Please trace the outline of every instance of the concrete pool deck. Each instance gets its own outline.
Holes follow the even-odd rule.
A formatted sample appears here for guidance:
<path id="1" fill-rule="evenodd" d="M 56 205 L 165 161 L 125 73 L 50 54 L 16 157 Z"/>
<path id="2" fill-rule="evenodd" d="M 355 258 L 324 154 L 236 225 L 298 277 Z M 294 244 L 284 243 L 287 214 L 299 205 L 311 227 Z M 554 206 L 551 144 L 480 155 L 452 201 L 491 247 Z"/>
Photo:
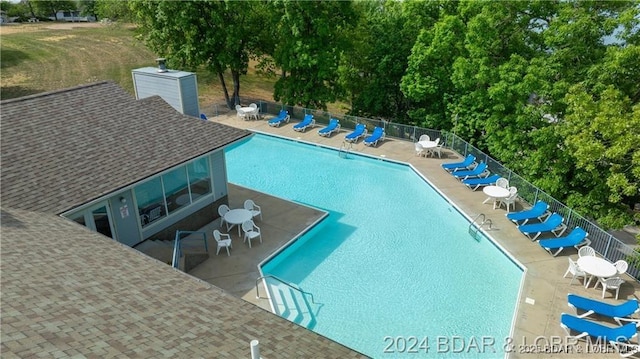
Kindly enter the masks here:
<path id="1" fill-rule="evenodd" d="M 567 257 L 577 258 L 576 250 L 571 248 L 554 257 L 519 232 L 514 224 L 505 218 L 505 208 L 493 209 L 491 205 L 482 203 L 486 198 L 482 191 L 472 191 L 441 169 L 440 164 L 460 160 L 460 155 L 448 149 L 443 149 L 441 158 L 415 156 L 413 143 L 394 139 L 387 139 L 374 148 L 365 146 L 361 141 L 353 146 L 352 152 L 365 154 L 408 163 L 412 165 L 445 196 L 471 219 L 483 212 L 493 223 L 492 229 L 486 232 L 501 246 L 526 268 L 521 294 L 517 307 L 512 337 L 515 351 L 510 358 L 541 358 L 562 356 L 568 358 L 619 358 L 617 353 L 590 353 L 583 342 L 570 353 L 544 353 L 532 347 L 537 337 L 565 339 L 565 333 L 560 326 L 560 316 L 562 312 L 576 314 L 567 304 L 567 293 L 573 293 L 597 299 L 601 298 L 602 290 L 590 288 L 586 289 L 576 281 L 570 286 L 571 277 L 563 278 L 568 265 Z M 255 283 L 259 276 L 257 265 L 281 246 L 289 241 L 308 226 L 323 216 L 322 212 L 231 184 L 229 190 L 230 208 L 240 208 L 244 199 L 251 198 L 262 207 L 264 220 L 255 222 L 262 229 L 263 243 L 256 242 L 251 249 L 239 239 L 235 228 L 228 232 L 233 236 L 233 248 L 230 257 L 223 250 L 189 272 L 193 276 L 215 285 L 236 296 L 267 309 L 270 308 L 265 300 L 256 298 Z M 329 138 L 320 136 L 316 133 L 322 124 L 304 132 L 296 132 L 291 127 L 300 120 L 295 119 L 277 128 L 269 127 L 266 120 L 246 121 L 232 115 L 209 116 L 209 120 L 240 128 L 248 129 L 338 148 L 343 144 L 344 135 L 352 131 L 346 128 Z M 626 283 L 620 290 L 620 300 L 616 301 L 609 290 L 604 300 L 613 303 L 618 303 L 624 299 L 637 298 L 636 291 L 640 286 L 632 277 L 625 276 Z M 212 229 L 218 226 L 218 220 L 205 228 L 210 238 Z M 496 338 L 496 348 L 502 350 L 504 338 Z M 522 209 L 522 204 L 518 204 L 516 210 Z"/>

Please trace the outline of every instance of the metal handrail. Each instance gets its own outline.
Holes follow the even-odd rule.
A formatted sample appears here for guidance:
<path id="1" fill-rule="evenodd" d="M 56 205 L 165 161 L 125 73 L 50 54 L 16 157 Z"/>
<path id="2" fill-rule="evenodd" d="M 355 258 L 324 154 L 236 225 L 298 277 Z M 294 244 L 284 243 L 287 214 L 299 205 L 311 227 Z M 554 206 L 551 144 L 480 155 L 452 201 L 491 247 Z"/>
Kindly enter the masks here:
<path id="1" fill-rule="evenodd" d="M 478 229 L 482 228 L 483 225 L 488 223 L 489 225 L 489 229 L 493 228 L 492 227 L 492 221 L 491 219 L 487 219 L 485 214 L 484 213 L 480 213 L 480 214 L 476 216 L 469 226 L 469 228 L 470 230 L 472 226 L 477 223 L 477 221 L 481 216 L 483 219 L 483 220 L 477 227 Z"/>
<path id="2" fill-rule="evenodd" d="M 179 261 L 182 256 L 182 249 L 181 242 L 183 234 L 191 235 L 192 234 L 201 234 L 204 242 L 205 251 L 208 252 L 208 245 L 206 239 L 206 233 L 202 231 L 185 231 L 177 230 L 174 241 L 174 249 L 172 257 L 172 268 L 179 268 Z"/>
<path id="3" fill-rule="evenodd" d="M 348 155 L 353 148 L 353 143 L 350 142 L 348 143 L 345 141 L 344 140 L 338 152 L 339 156 L 339 157 L 346 158 L 344 159 L 348 158 Z M 343 154 L 344 152 L 344 156 Z"/>
<path id="4" fill-rule="evenodd" d="M 288 283 L 281 279 L 273 275 L 265 275 L 263 276 L 257 277 L 255 286 L 256 288 L 256 298 L 261 299 L 270 299 L 267 297 L 261 297 L 259 291 L 259 287 L 258 282 L 263 279 L 267 278 L 271 278 L 299 292 L 304 295 L 309 295 L 313 304 L 317 304 L 314 299 L 313 294 L 305 291 Z"/>

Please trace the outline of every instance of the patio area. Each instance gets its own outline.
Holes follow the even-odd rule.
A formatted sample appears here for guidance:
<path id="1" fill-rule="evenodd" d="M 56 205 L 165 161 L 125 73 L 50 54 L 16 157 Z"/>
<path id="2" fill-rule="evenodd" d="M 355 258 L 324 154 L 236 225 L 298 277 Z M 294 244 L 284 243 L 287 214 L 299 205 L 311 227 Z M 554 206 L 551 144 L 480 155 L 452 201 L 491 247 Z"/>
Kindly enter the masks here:
<path id="1" fill-rule="evenodd" d="M 546 353 L 532 347 L 537 338 L 565 338 L 565 333 L 560 326 L 560 317 L 563 312 L 574 314 L 574 310 L 567 305 L 567 294 L 572 293 L 600 300 L 602 291 L 591 288 L 586 289 L 576 281 L 570 286 L 571 277 L 563 278 L 568 265 L 567 256 L 577 260 L 577 252 L 574 248 L 566 249 L 557 257 L 553 257 L 536 243 L 529 240 L 506 217 L 504 208 L 493 209 L 490 203 L 483 205 L 486 195 L 480 190 L 472 191 L 441 168 L 442 163 L 461 160 L 460 155 L 447 149 L 442 149 L 442 158 L 416 156 L 412 142 L 387 138 L 375 147 L 367 147 L 360 141 L 349 149 L 352 153 L 358 153 L 410 163 L 461 211 L 472 219 L 483 212 L 494 225 L 487 232 L 506 251 L 526 267 L 522 288 L 515 316 L 515 326 L 512 334 L 514 351 L 510 357 L 542 358 L 558 356 L 558 353 Z M 229 257 L 223 249 L 217 257 L 211 231 L 219 226 L 219 219 L 200 230 L 207 232 L 211 254 L 210 258 L 189 272 L 193 276 L 219 287 L 235 296 L 269 310 L 269 304 L 263 299 L 257 299 L 255 285 L 259 275 L 257 265 L 279 248 L 323 216 L 323 212 L 234 185 L 229 185 L 229 204 L 231 208 L 240 208 L 245 199 L 252 199 L 262 207 L 263 219 L 255 221 L 262 231 L 263 244 L 255 241 L 251 250 L 238 236 L 235 227 L 229 232 L 233 239 L 233 248 Z M 240 128 L 267 133 L 338 148 L 342 147 L 344 136 L 352 129 L 344 129 L 330 137 L 319 136 L 317 132 L 324 125 L 318 125 L 303 132 L 293 131 L 293 125 L 302 119 L 293 119 L 277 128 L 268 126 L 266 119 L 249 121 L 241 119 L 234 114 L 215 116 L 207 115 L 209 120 Z M 605 302 L 618 303 L 625 299 L 635 298 L 639 283 L 630 277 L 625 275 L 626 282 L 620 290 L 620 300 L 616 302 L 608 291 Z M 575 351 L 561 354 L 568 358 L 584 358 L 589 349 L 581 342 L 582 352 Z M 619 358 L 617 353 L 592 353 L 593 357 Z M 521 203 L 515 203 L 516 211 L 523 208 Z"/>

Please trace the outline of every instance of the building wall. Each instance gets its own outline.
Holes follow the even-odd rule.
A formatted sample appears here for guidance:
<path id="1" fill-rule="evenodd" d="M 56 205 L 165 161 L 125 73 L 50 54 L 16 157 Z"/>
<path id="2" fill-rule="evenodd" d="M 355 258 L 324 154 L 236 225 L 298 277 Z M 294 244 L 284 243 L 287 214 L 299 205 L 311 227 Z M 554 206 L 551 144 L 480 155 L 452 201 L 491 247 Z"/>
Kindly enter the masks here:
<path id="1" fill-rule="evenodd" d="M 157 95 L 159 96 L 175 109 L 181 113 L 196 117 L 200 116 L 198 101 L 197 81 L 195 73 L 171 70 L 167 70 L 167 72 L 158 72 L 158 68 L 148 67 L 133 70 L 132 73 L 136 98 L 141 99 Z"/>

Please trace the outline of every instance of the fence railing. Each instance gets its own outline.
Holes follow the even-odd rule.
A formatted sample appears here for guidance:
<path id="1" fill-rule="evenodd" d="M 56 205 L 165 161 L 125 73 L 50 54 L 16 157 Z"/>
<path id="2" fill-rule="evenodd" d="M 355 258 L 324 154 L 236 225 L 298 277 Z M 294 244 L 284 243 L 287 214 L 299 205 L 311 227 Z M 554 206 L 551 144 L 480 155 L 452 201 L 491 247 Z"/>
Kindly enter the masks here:
<path id="1" fill-rule="evenodd" d="M 335 118 L 340 120 L 341 127 L 353 129 L 357 123 L 364 123 L 370 131 L 376 126 L 385 128 L 385 136 L 408 141 L 415 142 L 421 135 L 426 134 L 431 138 L 440 138 L 443 146 L 459 153 L 463 156 L 473 154 L 477 159 L 486 163 L 490 171 L 508 179 L 510 184 L 518 188 L 518 197 L 522 200 L 531 204 L 541 199 L 550 205 L 550 211 L 560 213 L 565 219 L 565 223 L 569 229 L 578 226 L 588 232 L 592 247 L 602 256 L 612 262 L 623 259 L 630 263 L 627 273 L 640 281 L 640 268 L 636 261 L 629 259 L 638 255 L 634 249 L 603 229 L 532 184 L 460 137 L 450 132 L 442 131 L 395 123 L 387 120 L 367 118 L 304 108 L 261 100 L 257 101 L 261 114 L 277 115 L 282 108 L 288 111 L 292 118 L 302 119 L 306 114 L 313 114 L 317 124 L 328 124 L 330 118 Z M 221 105 L 214 105 L 215 114 L 228 113 L 229 109 L 223 110 Z"/>

